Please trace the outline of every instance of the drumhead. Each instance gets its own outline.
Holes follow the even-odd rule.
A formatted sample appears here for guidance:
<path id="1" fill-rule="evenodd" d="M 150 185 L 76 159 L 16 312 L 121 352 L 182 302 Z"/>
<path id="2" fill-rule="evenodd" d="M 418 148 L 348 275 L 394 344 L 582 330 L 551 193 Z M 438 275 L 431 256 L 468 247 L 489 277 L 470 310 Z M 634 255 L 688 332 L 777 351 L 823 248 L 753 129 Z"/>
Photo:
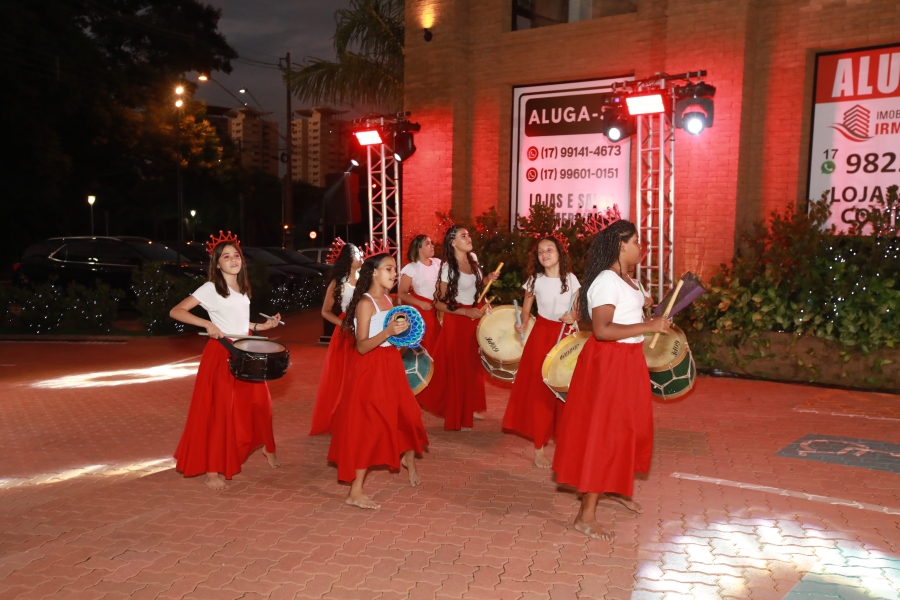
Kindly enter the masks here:
<path id="1" fill-rule="evenodd" d="M 242 339 L 234 342 L 235 348 L 246 352 L 264 354 L 280 353 L 285 351 L 286 347 L 276 342 L 265 340 Z"/>
<path id="2" fill-rule="evenodd" d="M 688 350 L 687 338 L 682 330 L 677 325 L 671 325 L 669 334 L 660 336 L 655 347 L 651 349 L 650 345 L 652 341 L 653 335 L 646 335 L 643 344 L 643 350 L 647 365 L 651 371 L 667 369 L 671 365 L 680 362 Z"/>
<path id="3" fill-rule="evenodd" d="M 588 330 L 564 337 L 548 354 L 542 366 L 542 375 L 545 382 L 551 389 L 557 392 L 567 392 L 574 372 L 578 357 L 585 344 L 592 335 Z"/>
<path id="4" fill-rule="evenodd" d="M 535 318 L 530 316 L 526 323 L 524 342 L 514 328 L 516 324 L 515 310 L 513 306 L 504 305 L 493 308 L 489 314 L 485 314 L 480 320 L 476 331 L 476 335 L 479 346 L 485 356 L 504 363 L 518 362 L 521 358 L 525 343 L 535 322 Z"/>

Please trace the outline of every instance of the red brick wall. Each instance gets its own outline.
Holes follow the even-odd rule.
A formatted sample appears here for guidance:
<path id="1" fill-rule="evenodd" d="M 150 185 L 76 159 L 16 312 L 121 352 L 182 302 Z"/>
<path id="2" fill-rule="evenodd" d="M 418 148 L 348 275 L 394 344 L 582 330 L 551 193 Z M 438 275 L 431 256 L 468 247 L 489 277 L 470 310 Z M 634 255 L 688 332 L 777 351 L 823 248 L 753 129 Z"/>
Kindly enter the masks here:
<path id="1" fill-rule="evenodd" d="M 496 206 L 501 215 L 509 216 L 510 155 L 512 86 L 633 74 L 640 79 L 661 71 L 675 73 L 706 68 L 709 82 L 717 87 L 715 126 L 697 137 L 676 133 L 676 272 L 688 269 L 707 275 L 732 257 L 736 235 L 750 223 L 805 197 L 813 60 L 814 52 L 900 41 L 900 4 L 893 0 L 844 1 L 834 0 L 639 0 L 639 13 L 518 32 L 510 31 L 511 0 L 489 2 L 469 0 L 407 0 L 406 107 L 422 125 L 416 156 L 406 164 L 403 197 L 404 232 L 434 232 L 436 210 L 469 217 Z M 424 42 L 422 28 L 430 25 L 434 41 Z"/>

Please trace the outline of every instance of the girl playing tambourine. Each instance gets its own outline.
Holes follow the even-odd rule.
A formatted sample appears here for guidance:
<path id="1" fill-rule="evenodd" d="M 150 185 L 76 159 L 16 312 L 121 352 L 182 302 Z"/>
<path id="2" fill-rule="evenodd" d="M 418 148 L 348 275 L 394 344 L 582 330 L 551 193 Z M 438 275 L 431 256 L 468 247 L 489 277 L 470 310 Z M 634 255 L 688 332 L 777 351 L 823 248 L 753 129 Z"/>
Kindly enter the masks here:
<path id="1" fill-rule="evenodd" d="M 338 465 L 338 480 L 352 482 L 346 503 L 360 508 L 375 509 L 381 507 L 362 492 L 368 467 L 383 465 L 395 470 L 403 466 L 408 470 L 410 485 L 415 486 L 420 484 L 415 462 L 416 456 L 429 444 L 421 418 L 421 411 L 408 383 L 399 351 L 387 341 L 389 337 L 401 334 L 409 326 L 407 320 L 394 318 L 385 326 L 386 313 L 394 306 L 388 293 L 397 281 L 396 263 L 389 254 L 377 254 L 366 259 L 361 268 L 358 282 L 342 325 L 342 330 L 355 339 L 355 351 L 361 355 L 356 362 L 334 416 L 328 460 Z"/>
<path id="2" fill-rule="evenodd" d="M 610 539 L 612 534 L 596 521 L 596 505 L 601 496 L 619 502 L 634 512 L 641 512 L 640 506 L 631 499 L 635 472 L 647 473 L 650 465 L 653 431 L 650 381 L 642 345 L 644 333 L 667 333 L 670 325 L 667 319 L 657 318 L 644 321 L 642 312 L 649 299 L 641 292 L 640 287 L 628 274 L 641 259 L 641 247 L 634 223 L 619 219 L 595 235 L 589 250 L 584 278 L 578 301 L 580 320 L 591 320 L 593 336 L 583 346 L 570 384 L 553 462 L 557 483 L 575 486 L 582 494 L 581 507 L 574 521 L 575 529 L 593 538 Z"/>
<path id="3" fill-rule="evenodd" d="M 564 323 L 571 325 L 576 321 L 576 308 L 570 311 L 571 302 L 581 285 L 569 269 L 568 242 L 562 235 L 547 235 L 535 245 L 531 252 L 528 267 L 528 279 L 524 286 L 526 291 L 522 309 L 522 325 L 515 325 L 516 332 L 523 333 L 531 312 L 532 305 L 537 302 L 538 314 L 536 322 L 530 333 L 523 351 L 502 424 L 503 428 L 520 434 L 534 441 L 534 466 L 547 469 L 552 465 L 543 451 L 551 436 L 555 437 L 564 406 L 543 382 L 542 367 L 545 358 L 558 341 Z"/>
<path id="4" fill-rule="evenodd" d="M 431 239 L 425 235 L 418 235 L 411 240 L 407 255 L 410 262 L 403 267 L 400 273 L 400 280 L 398 290 L 398 297 L 405 304 L 413 306 L 422 316 L 425 326 L 425 333 L 420 345 L 430 352 L 434 352 L 441 327 L 434 305 L 434 293 L 442 262 L 434 257 L 434 246 Z"/>
<path id="5" fill-rule="evenodd" d="M 332 245 L 331 255 L 329 260 L 333 265 L 321 312 L 323 318 L 335 325 L 322 369 L 312 415 L 312 423 L 309 435 L 315 435 L 330 432 L 332 418 L 339 401 L 342 387 L 357 355 L 354 349 L 355 341 L 352 336 L 342 332 L 341 327 L 346 311 L 354 292 L 358 273 L 362 260 L 360 249 L 337 238 Z"/>
<path id="6" fill-rule="evenodd" d="M 228 365 L 229 351 L 216 340 L 227 335 L 255 334 L 278 326 L 280 313 L 262 323 L 250 323 L 250 285 L 238 238 L 229 233 L 206 243 L 210 255 L 209 280 L 169 312 L 174 320 L 206 329 L 210 338 L 201 357 L 186 424 L 174 456 L 177 462 L 176 469 L 187 477 L 207 473 L 206 484 L 212 489 L 224 489 L 225 481 L 241 471 L 241 466 L 255 449 L 263 445 L 263 452 L 272 467 L 281 466 L 277 458 L 273 432 L 271 398 L 266 382 L 249 382 L 236 379 L 231 373 Z M 203 319 L 188 312 L 199 305 L 209 313 L 210 321 Z"/>
<path id="7" fill-rule="evenodd" d="M 436 308 L 445 312 L 444 323 L 433 354 L 434 371 L 430 384 L 416 397 L 428 411 L 443 417 L 445 430 L 470 429 L 473 425 L 473 418 L 484 418 L 477 414 L 486 410 L 486 400 L 482 366 L 478 353 L 476 334 L 477 325 L 484 312 L 473 304 L 487 282 L 497 278 L 496 272 L 483 276 L 474 253 L 472 241 L 468 231 L 462 225 L 452 225 L 445 234 L 443 248 L 444 259 L 434 297 Z"/>

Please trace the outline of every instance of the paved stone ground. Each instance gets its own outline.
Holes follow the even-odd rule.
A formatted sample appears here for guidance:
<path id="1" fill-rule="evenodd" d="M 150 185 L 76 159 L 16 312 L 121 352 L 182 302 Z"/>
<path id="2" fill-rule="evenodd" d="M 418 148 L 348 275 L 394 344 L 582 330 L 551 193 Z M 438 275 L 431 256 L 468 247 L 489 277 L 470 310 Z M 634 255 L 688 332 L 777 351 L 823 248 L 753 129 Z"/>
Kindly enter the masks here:
<path id="1" fill-rule="evenodd" d="M 271 384 L 281 469 L 271 470 L 258 452 L 223 493 L 210 492 L 199 478 L 183 479 L 172 468 L 171 455 L 184 424 L 201 338 L 137 339 L 121 344 L 0 343 L 0 598 L 382 598 L 513 599 L 662 598 L 900 598 L 900 473 L 900 449 L 882 443 L 900 443 L 900 397 L 740 380 L 700 378 L 695 391 L 680 402 L 655 405 L 656 440 L 651 473 L 637 483 L 635 497 L 646 509 L 641 516 L 609 503 L 599 517 L 616 535 L 614 542 L 590 541 L 569 527 L 577 506 L 575 494 L 557 489 L 549 474 L 530 467 L 530 443 L 499 431 L 509 387 L 488 381 L 488 418 L 468 433 L 445 433 L 436 417 L 424 419 L 433 446 L 419 464 L 425 484 L 413 490 L 400 474 L 377 470 L 366 484 L 383 509 L 371 513 L 342 505 L 346 491 L 325 459 L 329 437 L 306 435 L 325 349 L 314 344 L 321 322 L 313 312 L 293 316 L 280 336 L 293 352 L 288 376 Z M 833 441 L 808 444 L 806 456 L 778 456 L 778 452 L 812 433 Z"/>

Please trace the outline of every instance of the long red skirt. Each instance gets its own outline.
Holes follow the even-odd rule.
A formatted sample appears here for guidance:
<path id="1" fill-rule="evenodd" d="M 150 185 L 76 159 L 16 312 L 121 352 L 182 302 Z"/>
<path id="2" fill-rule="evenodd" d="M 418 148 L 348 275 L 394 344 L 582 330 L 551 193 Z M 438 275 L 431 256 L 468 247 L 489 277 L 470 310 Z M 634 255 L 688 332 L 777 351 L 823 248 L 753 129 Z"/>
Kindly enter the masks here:
<path id="1" fill-rule="evenodd" d="M 431 354 L 435 351 L 440 332 L 442 328 L 437 316 L 437 310 L 433 308 L 432 310 L 424 310 L 414 305 L 413 306 L 422 316 L 425 326 L 425 330 L 423 338 L 420 344 Z M 414 293 L 412 295 L 419 300 L 425 302 L 433 302 L 433 299 L 427 298 Z"/>
<path id="2" fill-rule="evenodd" d="M 229 353 L 218 341 L 209 340 L 201 357 L 186 424 L 174 456 L 177 470 L 188 477 L 206 473 L 222 473 L 227 480 L 241 471 L 241 467 L 251 453 L 260 446 L 265 446 L 266 451 L 272 453 L 276 451 L 272 426 L 272 408 L 271 397 L 266 383 L 241 381 L 232 376 L 228 366 Z"/>
<path id="3" fill-rule="evenodd" d="M 353 335 L 342 333 L 339 325 L 333 332 L 325 357 L 312 415 L 312 423 L 309 435 L 316 435 L 331 432 L 331 424 L 336 408 L 339 404 L 342 388 L 346 381 L 345 374 L 352 373 L 352 365 L 359 356 L 355 346 L 356 339 Z M 339 317 L 344 319 L 344 312 Z"/>
<path id="4" fill-rule="evenodd" d="M 651 387 L 642 344 L 600 342 L 592 337 L 586 343 L 578 359 L 567 397 L 566 407 L 560 425 L 553 467 L 559 483 L 576 486 L 579 491 L 599 493 L 610 492 L 630 497 L 633 491 L 634 472 L 646 473 L 650 466 L 653 438 Z"/>
<path id="5" fill-rule="evenodd" d="M 473 427 L 473 413 L 486 411 L 486 401 L 483 368 L 478 353 L 478 346 L 476 336 L 478 321 L 465 316 L 445 314 L 443 326 L 433 355 L 434 365 L 434 372 L 430 383 L 417 397 L 420 404 L 430 412 L 444 418 L 444 430 L 459 430 L 463 427 L 469 428 Z"/>
<path id="6" fill-rule="evenodd" d="M 359 357 L 334 417 L 331 442 L 328 453 L 328 460 L 337 464 L 339 481 L 353 481 L 356 476 L 355 471 L 377 465 L 386 465 L 392 469 L 400 469 L 400 455 L 409 450 L 420 453 L 429 443 L 421 418 L 421 411 L 407 381 L 400 353 L 395 347 L 379 347 Z"/>
<path id="7" fill-rule="evenodd" d="M 534 441 L 535 448 L 544 448 L 551 436 L 557 438 L 559 424 L 565 404 L 556 398 L 543 381 L 542 366 L 546 356 L 557 342 L 562 323 L 538 316 L 537 321 L 530 333 L 521 358 L 502 423 L 503 428 L 516 432 Z"/>

